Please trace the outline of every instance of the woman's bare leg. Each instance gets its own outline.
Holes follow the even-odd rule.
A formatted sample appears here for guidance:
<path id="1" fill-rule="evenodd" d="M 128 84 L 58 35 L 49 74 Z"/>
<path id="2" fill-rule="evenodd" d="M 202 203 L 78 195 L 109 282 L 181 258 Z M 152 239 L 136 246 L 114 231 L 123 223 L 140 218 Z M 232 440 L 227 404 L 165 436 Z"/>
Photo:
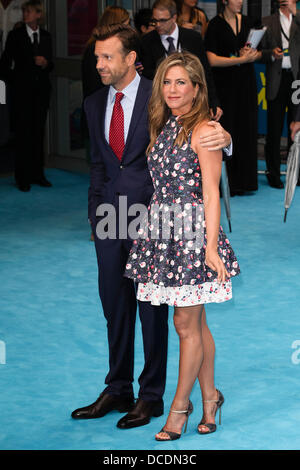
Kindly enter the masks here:
<path id="1" fill-rule="evenodd" d="M 198 376 L 202 395 L 202 400 L 213 400 L 218 399 L 218 394 L 215 387 L 214 380 L 214 371 L 215 349 L 215 343 L 206 321 L 206 314 L 204 309 L 201 320 L 201 325 L 203 349 L 203 359 Z M 203 410 L 203 421 L 209 423 L 215 423 L 215 418 L 214 414 L 216 409 L 215 403 L 205 403 Z M 207 427 L 200 425 L 199 430 L 203 432 L 208 431 Z"/>
<path id="2" fill-rule="evenodd" d="M 203 305 L 198 305 L 189 307 L 175 307 L 174 320 L 174 325 L 179 336 L 180 346 L 179 374 L 176 392 L 171 407 L 174 410 L 187 410 L 189 401 L 189 397 L 193 386 L 198 376 L 203 358 L 203 350 L 201 328 L 201 318 L 203 310 Z M 164 428 L 169 431 L 180 433 L 186 420 L 186 414 L 170 413 Z M 160 438 L 169 439 L 169 437 L 166 433 L 162 432 L 155 435 Z"/>

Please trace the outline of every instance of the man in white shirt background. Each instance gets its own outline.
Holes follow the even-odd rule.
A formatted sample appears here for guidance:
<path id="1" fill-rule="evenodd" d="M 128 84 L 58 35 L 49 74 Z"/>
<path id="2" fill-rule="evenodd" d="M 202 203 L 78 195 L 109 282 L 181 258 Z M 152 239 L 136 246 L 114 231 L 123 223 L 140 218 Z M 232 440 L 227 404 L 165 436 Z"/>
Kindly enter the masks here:
<path id="1" fill-rule="evenodd" d="M 22 20 L 22 10 L 21 5 L 24 0 L 0 0 L 0 58 L 4 48 L 8 32 L 12 30 L 16 24 Z M 0 146 L 5 145 L 9 142 L 10 137 L 9 120 L 9 110 L 6 98 L 7 93 L 4 81 L 0 81 L 0 130 L 1 128 L 0 137 Z"/>
<path id="2" fill-rule="evenodd" d="M 263 18 L 262 23 L 267 26 L 267 30 L 262 42 L 262 61 L 266 63 L 266 83 L 267 113 L 267 132 L 265 154 L 267 169 L 267 177 L 270 186 L 278 189 L 283 188 L 283 184 L 280 178 L 280 164 L 281 160 L 280 151 L 280 145 L 284 122 L 286 107 L 287 109 L 288 130 L 293 119 L 294 111 L 294 106 L 292 102 L 292 83 L 297 78 L 299 71 L 300 49 L 300 11 L 297 12 L 296 5 L 296 0 L 280 0 L 280 6 L 279 11 L 270 16 Z M 288 142 L 288 149 L 291 144 L 291 136 L 289 129 Z"/>

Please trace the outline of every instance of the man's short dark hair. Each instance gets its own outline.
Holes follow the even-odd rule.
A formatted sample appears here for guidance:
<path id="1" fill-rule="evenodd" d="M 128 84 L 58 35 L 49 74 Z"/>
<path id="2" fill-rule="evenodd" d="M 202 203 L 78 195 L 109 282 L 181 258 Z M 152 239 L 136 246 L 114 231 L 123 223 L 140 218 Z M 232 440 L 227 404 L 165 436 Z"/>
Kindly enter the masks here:
<path id="1" fill-rule="evenodd" d="M 21 7 L 22 7 L 22 10 L 24 10 L 28 8 L 33 8 L 39 13 L 43 13 L 44 11 L 43 5 L 41 1 L 39 0 L 28 0 L 23 3 Z"/>
<path id="2" fill-rule="evenodd" d="M 104 41 L 112 37 L 116 36 L 121 40 L 124 55 L 128 55 L 131 51 L 135 51 L 139 57 L 139 38 L 137 33 L 135 29 L 128 25 L 122 24 L 115 24 L 95 28 L 93 32 L 93 36 L 95 41 Z"/>
<path id="3" fill-rule="evenodd" d="M 139 33 L 142 33 L 141 26 L 146 26 L 144 27 L 148 28 L 152 18 L 152 10 L 148 8 L 145 8 L 141 9 L 135 14 L 134 19 L 134 24 Z"/>
<path id="4" fill-rule="evenodd" d="M 174 0 L 156 0 L 152 6 L 152 10 L 155 9 L 164 10 L 168 10 L 172 18 L 176 13 L 177 15 L 177 8 L 176 4 Z"/>

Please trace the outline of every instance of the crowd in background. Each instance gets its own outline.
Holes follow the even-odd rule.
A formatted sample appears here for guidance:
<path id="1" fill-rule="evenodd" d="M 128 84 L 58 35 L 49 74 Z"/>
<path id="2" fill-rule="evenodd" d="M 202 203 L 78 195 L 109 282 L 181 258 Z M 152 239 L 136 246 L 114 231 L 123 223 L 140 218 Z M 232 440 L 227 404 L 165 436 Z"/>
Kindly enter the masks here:
<path id="1" fill-rule="evenodd" d="M 222 115 L 214 115 L 230 133 L 233 141 L 233 158 L 226 163 L 231 195 L 241 195 L 257 190 L 257 137 L 258 133 L 257 114 L 257 92 L 254 62 L 261 62 L 267 64 L 268 131 L 266 148 L 267 176 L 270 186 L 281 189 L 284 185 L 280 179 L 280 138 L 282 134 L 284 121 L 284 111 L 288 107 L 288 128 L 293 120 L 294 108 L 291 99 L 292 89 L 291 84 L 297 77 L 299 72 L 300 46 L 300 20 L 296 15 L 292 20 L 292 15 L 286 2 L 282 2 L 279 12 L 263 20 L 268 27 L 268 32 L 256 51 L 246 45 L 249 32 L 254 25 L 250 18 L 239 13 L 242 7 L 242 0 L 222 0 L 219 4 L 219 14 L 209 21 L 204 11 L 198 8 L 196 0 L 176 0 L 176 4 L 171 0 L 161 0 L 155 2 L 152 9 L 142 9 L 134 16 L 134 25 L 141 37 L 141 52 L 140 59 L 142 66 L 138 65 L 137 70 L 149 79 L 153 79 L 157 64 L 168 52 L 166 38 L 172 27 L 172 18 L 178 26 L 179 34 L 178 44 L 174 46 L 174 50 L 181 46 L 198 56 L 205 67 L 211 106 L 213 109 L 220 108 Z M 82 77 L 84 97 L 102 86 L 97 73 L 91 37 L 83 57 L 82 68 Z M 290 51 L 292 63 L 282 65 L 282 75 L 278 74 L 278 67 L 281 67 L 281 54 L 275 55 L 282 39 L 274 36 L 282 17 L 288 20 L 288 33 L 291 28 Z M 108 7 L 97 24 L 129 23 L 129 14 L 122 7 Z M 278 90 L 270 96 L 269 90 L 273 88 L 274 79 L 277 83 Z M 288 129 L 288 148 L 291 144 L 291 135 Z M 204 51 L 211 67 L 205 64 Z M 194 31 L 188 34 L 186 30 Z M 295 4 L 295 0 L 288 0 Z"/>
<path id="2" fill-rule="evenodd" d="M 200 58 L 205 70 L 212 118 L 219 121 L 232 136 L 233 146 L 233 157 L 226 163 L 231 195 L 241 195 L 257 190 L 257 136 L 258 132 L 257 117 L 257 94 L 254 62 L 266 63 L 266 90 L 268 106 L 265 154 L 269 186 L 283 188 L 280 178 L 280 145 L 286 107 L 288 111 L 288 147 L 291 143 L 290 126 L 294 119 L 295 110 L 292 101 L 292 84 L 299 76 L 300 46 L 300 13 L 294 13 L 296 0 L 280 0 L 278 12 L 261 21 L 268 28 L 257 50 L 246 45 L 249 32 L 253 24 L 250 18 L 241 14 L 243 0 L 219 0 L 218 14 L 209 21 L 205 11 L 197 7 L 197 0 L 157 0 L 151 9 L 141 9 L 134 16 L 133 21 L 124 7 L 108 6 L 98 20 L 98 27 L 117 23 L 132 24 L 140 35 L 140 56 L 136 64 L 137 72 L 152 80 L 159 61 L 173 51 L 187 50 Z M 42 14 L 42 3 L 38 0 L 32 0 L 23 4 L 23 22 L 18 24 L 8 35 L 5 49 L 0 60 L 0 78 L 10 83 L 12 99 L 12 122 L 16 135 L 17 148 L 15 177 L 19 189 L 28 191 L 32 183 L 50 186 L 43 172 L 44 159 L 42 145 L 50 92 L 49 73 L 53 68 L 51 35 L 39 26 Z M 82 78 L 83 100 L 103 86 L 96 65 L 93 32 L 82 56 Z M 82 127 L 89 156 L 89 141 L 84 112 L 82 112 Z M 31 50 L 28 35 L 32 44 Z"/>

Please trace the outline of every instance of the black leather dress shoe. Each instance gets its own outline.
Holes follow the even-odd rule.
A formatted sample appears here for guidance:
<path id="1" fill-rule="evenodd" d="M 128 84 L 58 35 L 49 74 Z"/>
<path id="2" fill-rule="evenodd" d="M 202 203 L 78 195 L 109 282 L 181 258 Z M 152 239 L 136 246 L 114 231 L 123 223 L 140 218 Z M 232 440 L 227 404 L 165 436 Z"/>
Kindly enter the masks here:
<path id="1" fill-rule="evenodd" d="M 245 191 L 239 190 L 230 190 L 230 196 L 232 197 L 237 196 L 235 195 L 241 196 L 245 195 Z"/>
<path id="2" fill-rule="evenodd" d="M 105 392 L 102 392 L 96 401 L 90 405 L 85 407 L 74 410 L 71 415 L 73 419 L 88 419 L 99 418 L 105 416 L 109 411 L 116 410 L 120 412 L 126 412 L 131 410 L 134 406 L 134 397 L 129 397 L 117 396 L 111 395 Z"/>
<path id="3" fill-rule="evenodd" d="M 36 179 L 32 181 L 32 183 L 37 184 L 40 186 L 45 187 L 52 187 L 52 183 L 48 181 L 45 177 L 41 177 L 43 178 Z"/>
<path id="4" fill-rule="evenodd" d="M 284 188 L 284 184 L 282 182 L 279 177 L 277 178 L 274 177 L 268 174 L 267 173 L 267 177 L 269 185 L 274 188 L 280 189 Z"/>
<path id="5" fill-rule="evenodd" d="M 138 399 L 132 411 L 119 420 L 117 427 L 121 429 L 127 429 L 131 428 L 145 425 L 149 423 L 152 416 L 157 417 L 161 416 L 164 412 L 164 404 L 162 399 L 157 401 L 143 401 L 142 399 Z"/>
<path id="6" fill-rule="evenodd" d="M 26 183 L 18 183 L 17 186 L 20 191 L 25 192 L 29 192 L 31 188 L 30 184 Z"/>

